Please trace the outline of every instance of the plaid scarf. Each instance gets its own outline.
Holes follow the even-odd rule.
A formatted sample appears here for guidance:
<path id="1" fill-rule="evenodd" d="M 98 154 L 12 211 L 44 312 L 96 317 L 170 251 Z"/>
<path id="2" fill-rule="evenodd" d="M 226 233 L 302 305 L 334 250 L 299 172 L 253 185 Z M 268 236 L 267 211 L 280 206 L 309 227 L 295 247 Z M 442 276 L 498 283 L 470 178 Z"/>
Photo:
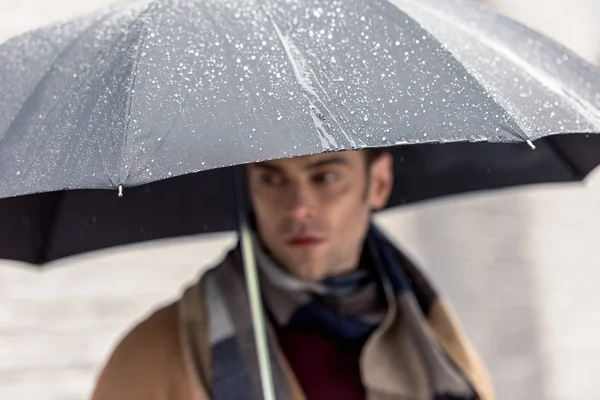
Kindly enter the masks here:
<path id="1" fill-rule="evenodd" d="M 413 400 L 491 400 L 492 396 L 483 369 L 468 342 L 453 323 L 448 309 L 441 306 L 443 326 L 431 326 L 429 315 L 440 300 L 426 277 L 373 225 L 366 239 L 360 268 L 354 272 L 320 282 L 306 281 L 293 276 L 277 265 L 255 239 L 255 249 L 264 304 L 268 313 L 267 332 L 276 396 L 278 400 L 292 400 L 285 361 L 277 346 L 275 326 L 296 328 L 314 331 L 342 340 L 367 340 L 361 354 L 362 376 L 368 399 Z M 220 266 L 205 273 L 200 283 L 206 309 L 211 352 L 210 377 L 212 398 L 218 400 L 261 400 L 261 389 L 243 269 L 239 248 L 232 250 Z"/>

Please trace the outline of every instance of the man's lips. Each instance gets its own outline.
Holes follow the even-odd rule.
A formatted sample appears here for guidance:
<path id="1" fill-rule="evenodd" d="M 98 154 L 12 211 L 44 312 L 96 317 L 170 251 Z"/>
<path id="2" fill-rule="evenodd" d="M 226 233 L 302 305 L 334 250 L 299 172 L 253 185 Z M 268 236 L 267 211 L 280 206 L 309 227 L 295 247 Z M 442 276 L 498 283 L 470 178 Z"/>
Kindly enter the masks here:
<path id="1" fill-rule="evenodd" d="M 313 245 L 321 243 L 324 239 L 314 236 L 302 235 L 298 235 L 296 236 L 291 237 L 287 240 L 287 244 L 293 246 L 300 246 Z"/>

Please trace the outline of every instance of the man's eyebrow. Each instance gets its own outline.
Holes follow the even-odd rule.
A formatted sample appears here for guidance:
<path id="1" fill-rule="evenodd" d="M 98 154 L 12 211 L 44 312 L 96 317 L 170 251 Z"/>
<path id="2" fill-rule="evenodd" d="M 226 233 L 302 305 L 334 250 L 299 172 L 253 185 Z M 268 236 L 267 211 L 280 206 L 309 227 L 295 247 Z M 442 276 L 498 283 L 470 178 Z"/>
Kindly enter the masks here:
<path id="1" fill-rule="evenodd" d="M 275 165 L 274 165 L 267 161 L 263 161 L 265 162 L 255 163 L 254 166 L 255 167 L 268 170 L 272 172 L 276 172 L 281 173 L 283 172 L 283 169 Z"/>
<path id="2" fill-rule="evenodd" d="M 333 157 L 322 160 L 309 164 L 304 168 L 308 170 L 314 169 L 325 166 L 334 165 L 348 165 L 348 161 L 346 158 L 339 156 L 335 156 L 337 157 Z"/>
<path id="3" fill-rule="evenodd" d="M 310 170 L 330 165 L 347 165 L 348 163 L 347 159 L 340 156 L 336 156 L 314 162 L 309 164 L 304 167 L 305 170 Z M 259 168 L 273 172 L 284 173 L 284 169 L 268 161 L 265 161 L 253 164 L 254 167 Z"/>

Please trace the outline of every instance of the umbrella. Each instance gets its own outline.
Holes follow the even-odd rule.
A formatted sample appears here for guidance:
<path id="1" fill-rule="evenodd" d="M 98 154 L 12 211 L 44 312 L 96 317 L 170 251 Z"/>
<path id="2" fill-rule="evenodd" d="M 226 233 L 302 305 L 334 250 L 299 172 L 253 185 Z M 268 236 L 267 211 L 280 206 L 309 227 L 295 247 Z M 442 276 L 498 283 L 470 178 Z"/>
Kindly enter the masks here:
<path id="1" fill-rule="evenodd" d="M 266 395 L 270 398 L 260 301 L 243 209 L 237 210 L 234 191 L 243 177 L 230 167 L 268 159 L 374 147 L 390 148 L 395 157 L 396 183 L 390 206 L 458 193 L 539 182 L 582 180 L 600 161 L 600 72 L 576 56 L 548 39 L 471 1 L 453 0 L 226 0 L 153 0 L 123 4 L 14 38 L 0 47 L 0 203 L 0 257 L 40 263 L 94 249 L 155 238 L 236 228 L 237 214 L 244 252 Z"/>
<path id="2" fill-rule="evenodd" d="M 583 179 L 598 163 L 598 135 L 586 135 L 600 130 L 600 75 L 596 69 L 548 39 L 471 1 L 346 1 L 180 1 L 158 0 L 124 4 L 14 38 L 0 47 L 0 199 L 1 257 L 38 264 L 87 251 L 138 241 L 236 228 L 231 171 L 224 167 L 273 158 L 368 147 L 393 146 L 396 163 L 396 184 L 390 206 L 464 192 L 533 183 Z M 121 200 L 113 194 L 120 190 L 126 194 Z M 534 152 L 524 142 L 538 146 Z"/>

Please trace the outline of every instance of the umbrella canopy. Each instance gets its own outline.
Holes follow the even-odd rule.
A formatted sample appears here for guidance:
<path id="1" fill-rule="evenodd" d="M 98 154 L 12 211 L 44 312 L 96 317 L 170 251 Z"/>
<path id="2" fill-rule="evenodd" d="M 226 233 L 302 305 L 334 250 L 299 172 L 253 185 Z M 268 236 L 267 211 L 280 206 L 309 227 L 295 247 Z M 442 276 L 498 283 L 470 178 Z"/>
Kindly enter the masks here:
<path id="1" fill-rule="evenodd" d="M 581 179 L 600 162 L 600 87 L 599 71 L 548 39 L 473 2 L 438 0 L 303 0 L 291 1 L 153 0 L 124 4 L 14 38 L 0 46 L 0 198 L 1 238 L 0 257 L 39 263 L 94 249 L 148 239 L 235 228 L 236 222 L 229 166 L 276 158 L 371 147 L 394 147 L 397 183 L 390 206 L 461 192 L 530 183 Z M 115 194 L 125 187 L 123 199 Z"/>

